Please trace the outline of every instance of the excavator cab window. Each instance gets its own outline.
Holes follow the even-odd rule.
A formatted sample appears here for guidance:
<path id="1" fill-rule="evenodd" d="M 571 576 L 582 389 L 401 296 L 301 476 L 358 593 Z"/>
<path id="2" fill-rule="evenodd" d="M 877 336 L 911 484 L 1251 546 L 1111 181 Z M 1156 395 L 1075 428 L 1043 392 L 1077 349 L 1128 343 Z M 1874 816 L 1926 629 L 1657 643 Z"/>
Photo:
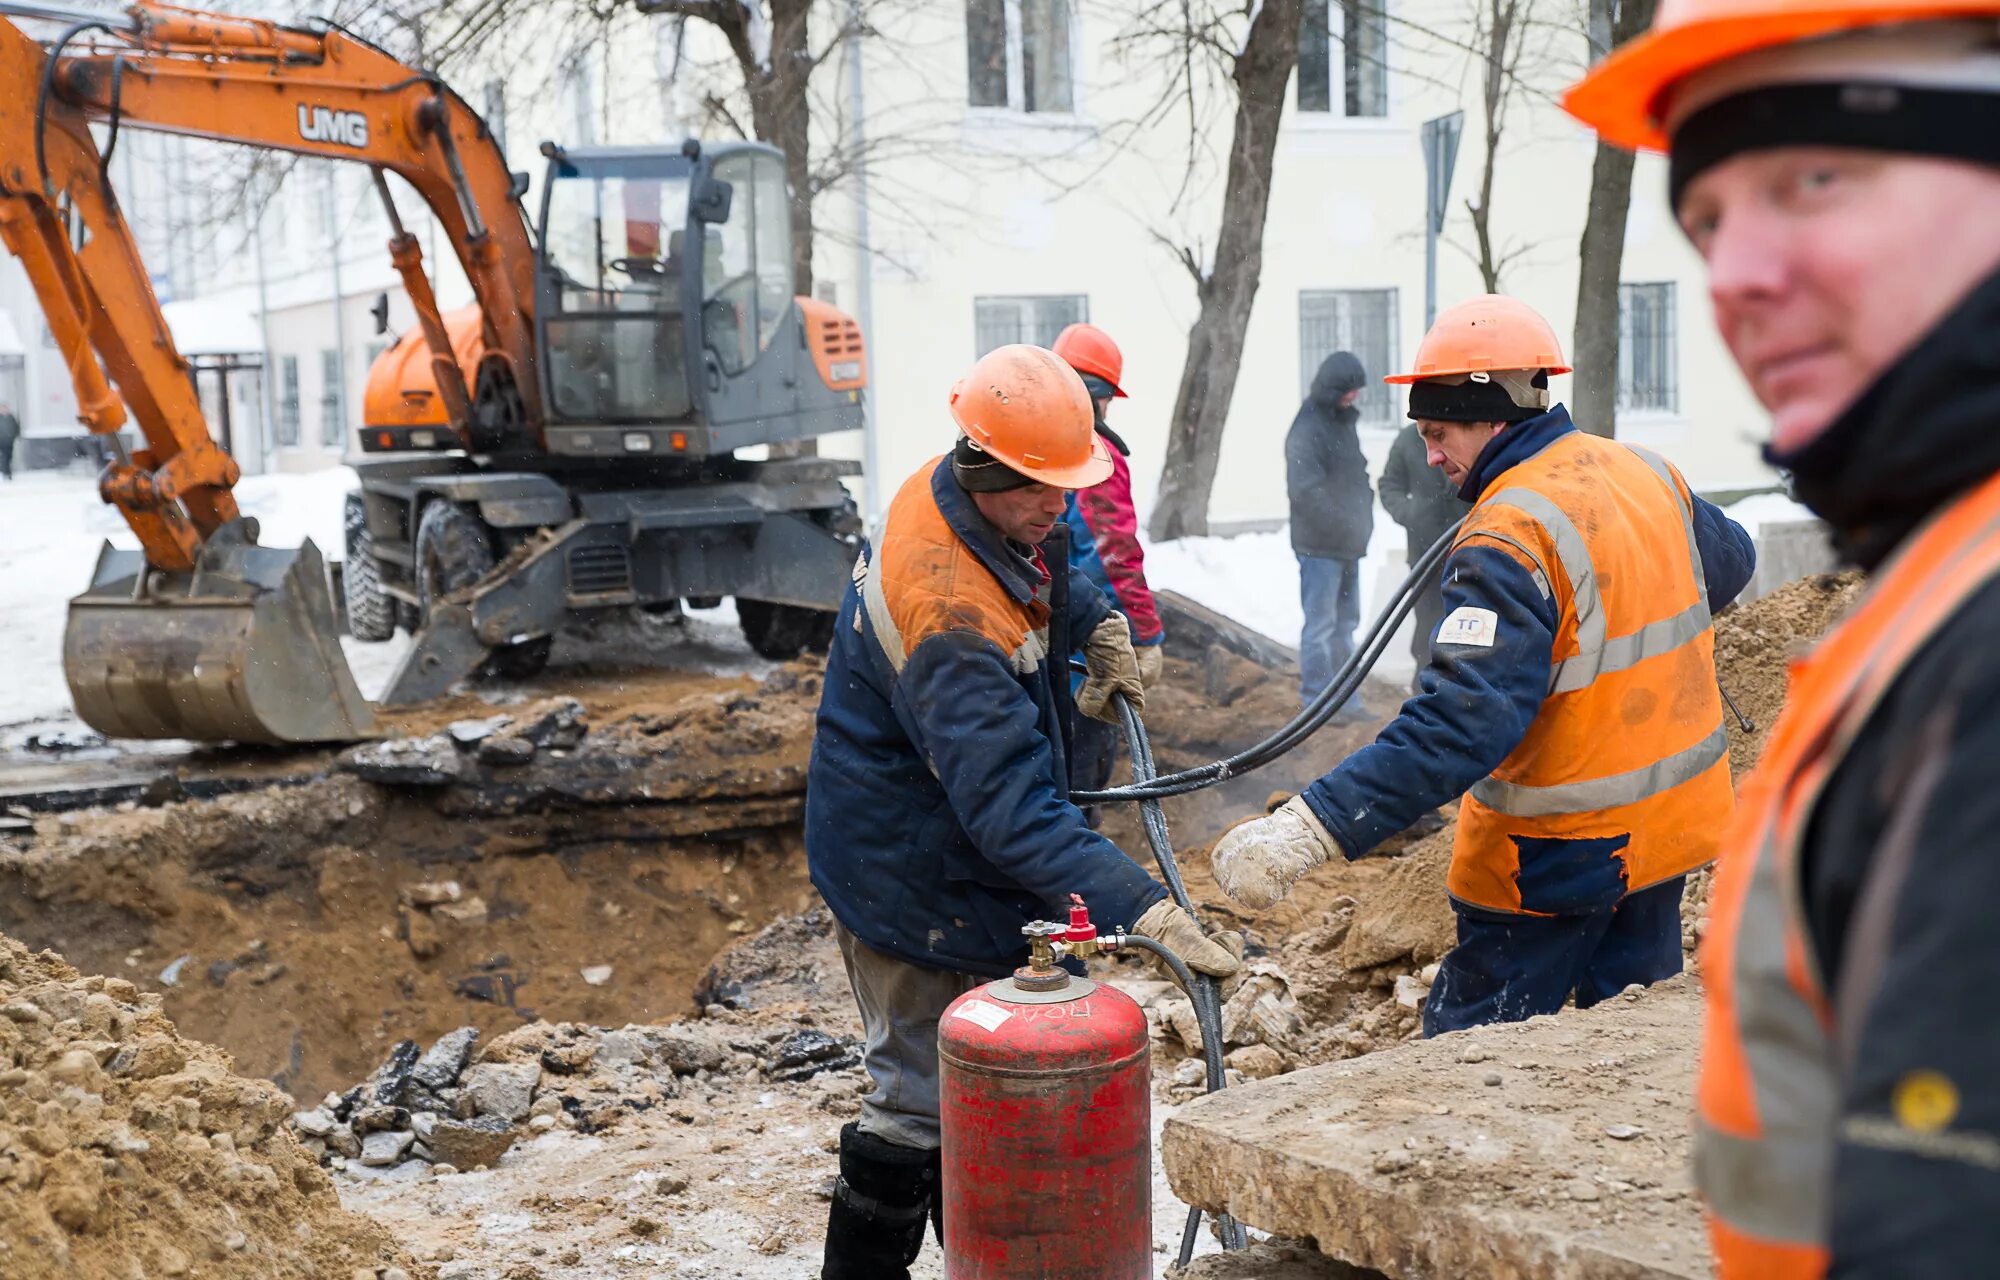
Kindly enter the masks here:
<path id="1" fill-rule="evenodd" d="M 683 326 L 684 256 L 691 167 L 679 154 L 576 156 L 564 152 L 552 161 L 543 209 L 543 290 L 550 410 L 556 419 L 608 423 L 686 418 L 692 411 Z"/>
<path id="2" fill-rule="evenodd" d="M 729 216 L 724 220 L 700 224 L 704 237 L 702 332 L 704 345 L 727 375 L 742 374 L 769 347 L 790 309 L 793 290 L 788 195 L 782 158 L 774 155 L 746 152 L 723 156 L 713 164 L 712 179 L 730 184 Z"/>

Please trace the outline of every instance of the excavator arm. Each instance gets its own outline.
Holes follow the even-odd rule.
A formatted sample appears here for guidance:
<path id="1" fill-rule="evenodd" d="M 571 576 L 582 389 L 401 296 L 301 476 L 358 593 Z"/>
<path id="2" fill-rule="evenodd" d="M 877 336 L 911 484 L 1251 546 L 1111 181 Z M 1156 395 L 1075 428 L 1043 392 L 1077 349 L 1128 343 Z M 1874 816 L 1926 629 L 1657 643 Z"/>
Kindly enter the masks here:
<path id="1" fill-rule="evenodd" d="M 22 263 L 44 307 L 51 334 L 73 377 L 81 417 L 90 430 L 116 438 L 130 404 L 148 448 L 109 465 L 100 481 L 104 499 L 119 506 L 154 566 L 167 571 L 190 571 L 203 542 L 239 514 L 229 489 L 239 475 L 236 464 L 211 441 L 185 362 L 175 353 L 132 236 L 102 175 L 101 158 L 82 113 L 58 106 L 37 115 L 34 106 L 45 63 L 42 49 L 11 24 L 0 22 L 0 236 Z"/>
<path id="2" fill-rule="evenodd" d="M 449 418 L 473 447 L 487 447 L 534 428 L 541 418 L 534 354 L 534 249 L 505 157 L 479 116 L 438 79 L 339 28 L 309 31 L 143 2 L 129 10 L 133 25 L 117 35 L 126 48 L 88 50 L 60 57 L 51 81 L 56 95 L 92 120 L 371 165 L 395 232 L 389 247 L 422 326 Z M 481 308 L 485 356 L 472 389 L 465 388 L 414 237 L 403 230 L 381 172 L 397 173 L 425 199 L 456 254 Z"/>

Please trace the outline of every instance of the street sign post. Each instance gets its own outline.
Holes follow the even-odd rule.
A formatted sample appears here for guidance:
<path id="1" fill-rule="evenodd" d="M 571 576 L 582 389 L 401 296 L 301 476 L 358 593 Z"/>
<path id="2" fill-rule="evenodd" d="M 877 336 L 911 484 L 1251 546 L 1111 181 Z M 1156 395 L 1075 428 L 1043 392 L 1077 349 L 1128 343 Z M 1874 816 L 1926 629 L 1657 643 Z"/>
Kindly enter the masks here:
<path id="1" fill-rule="evenodd" d="M 1435 318 L 1436 308 L 1437 245 L 1448 211 L 1449 192 L 1463 126 L 1463 111 L 1456 111 L 1424 122 L 1421 133 L 1426 173 L 1426 238 L 1425 324 L 1427 332 Z"/>

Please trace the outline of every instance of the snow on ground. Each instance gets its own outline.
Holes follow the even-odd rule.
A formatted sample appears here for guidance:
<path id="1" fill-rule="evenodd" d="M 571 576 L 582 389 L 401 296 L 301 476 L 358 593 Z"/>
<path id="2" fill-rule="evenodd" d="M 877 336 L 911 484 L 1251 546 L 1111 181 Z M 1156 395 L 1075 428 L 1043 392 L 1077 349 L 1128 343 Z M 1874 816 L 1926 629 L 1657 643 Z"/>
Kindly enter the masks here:
<path id="1" fill-rule="evenodd" d="M 1807 508 L 1785 494 L 1776 492 L 1753 495 L 1724 509 L 1726 514 L 1755 536 L 1763 525 L 1816 520 L 1817 516 Z"/>
<path id="2" fill-rule="evenodd" d="M 94 477 L 79 471 L 34 471 L 0 486 L 0 662 L 10 677 L 0 685 L 0 728 L 72 717 L 72 710 L 62 671 L 62 644 L 68 601 L 87 588 L 100 546 L 107 540 L 118 547 L 136 548 L 137 542 L 115 509 L 99 501 Z M 240 509 L 260 521 L 262 544 L 294 548 L 309 537 L 329 560 L 341 556 L 343 496 L 357 483 L 353 471 L 339 466 L 316 473 L 248 476 L 235 487 Z M 365 694 L 379 691 L 408 641 L 377 645 L 344 642 Z"/>

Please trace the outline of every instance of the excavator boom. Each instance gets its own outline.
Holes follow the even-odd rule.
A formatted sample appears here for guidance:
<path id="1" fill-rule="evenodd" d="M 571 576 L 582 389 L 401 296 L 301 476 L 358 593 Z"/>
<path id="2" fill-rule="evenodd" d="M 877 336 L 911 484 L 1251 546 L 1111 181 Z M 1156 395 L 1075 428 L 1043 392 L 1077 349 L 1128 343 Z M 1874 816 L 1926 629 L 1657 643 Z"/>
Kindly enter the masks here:
<path id="1" fill-rule="evenodd" d="M 0 239 L 22 261 L 71 373 L 85 426 L 116 443 L 128 409 L 146 445 L 107 465 L 99 494 L 119 509 L 141 544 L 138 553 L 105 549 L 90 588 L 73 602 L 65 644 L 65 670 L 81 717 L 109 735 L 284 742 L 354 739 L 374 732 L 372 718 L 341 653 L 325 567 L 310 543 L 296 552 L 257 546 L 255 522 L 242 519 L 232 493 L 240 468 L 211 438 L 185 362 L 176 352 L 89 125 L 103 122 L 362 162 L 397 174 L 430 204 L 482 302 L 483 354 L 471 388 L 453 355 L 413 237 L 399 227 L 390 247 L 432 345 L 434 373 L 454 427 L 469 440 L 523 435 L 539 420 L 532 312 L 534 257 L 511 174 L 479 118 L 441 83 L 352 36 L 142 3 L 124 23 L 81 20 L 48 48 L 0 16 Z M 24 4 L 21 16 L 47 19 L 51 11 Z"/>

